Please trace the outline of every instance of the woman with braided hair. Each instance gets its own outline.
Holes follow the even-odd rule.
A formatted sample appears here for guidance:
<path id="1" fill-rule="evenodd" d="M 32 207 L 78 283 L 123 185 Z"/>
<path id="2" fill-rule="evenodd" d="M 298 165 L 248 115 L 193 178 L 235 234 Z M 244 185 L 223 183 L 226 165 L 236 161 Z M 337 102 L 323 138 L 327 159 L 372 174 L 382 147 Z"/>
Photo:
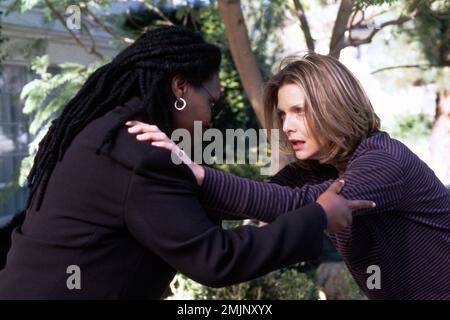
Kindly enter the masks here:
<path id="1" fill-rule="evenodd" d="M 331 223 L 344 227 L 349 224 L 350 209 L 356 205 L 338 195 L 339 183 L 334 184 L 317 202 L 285 215 L 270 225 L 260 228 L 245 226 L 230 230 L 221 229 L 219 217 L 207 216 L 199 201 L 197 181 L 186 164 L 176 165 L 171 159 L 170 151 L 138 142 L 127 131 L 125 124 L 131 118 L 155 124 L 168 136 L 176 128 L 193 129 L 193 120 L 199 120 L 208 128 L 217 110 L 216 103 L 220 95 L 219 69 L 221 54 L 217 46 L 205 42 L 199 34 L 182 27 L 163 27 L 145 33 L 110 62 L 93 73 L 75 96 L 69 101 L 40 144 L 29 178 L 30 194 L 24 222 L 13 230 L 6 266 L 0 273 L 0 299 L 101 299 L 160 298 L 178 270 L 201 283 L 211 286 L 225 286 L 248 280 L 293 263 L 317 256 L 321 250 L 323 230 Z M 355 203 L 366 207 L 372 203 Z"/>
<path id="2" fill-rule="evenodd" d="M 161 129 L 165 132 L 170 133 L 170 108 L 157 108 L 158 102 L 164 105 L 170 105 L 168 82 L 176 74 L 185 74 L 182 80 L 198 87 L 206 79 L 210 78 L 209 84 L 215 87 L 215 96 L 220 96 L 220 91 L 217 73 L 220 63 L 220 48 L 204 42 L 200 35 L 183 28 L 172 27 L 159 29 L 142 35 L 135 43 L 124 50 L 111 62 L 95 71 L 78 93 L 66 106 L 61 116 L 55 121 L 40 145 L 39 151 L 36 156 L 36 160 L 29 176 L 29 185 L 32 199 L 41 180 L 46 184 L 50 174 L 57 161 L 61 160 L 68 146 L 76 135 L 91 121 L 103 115 L 115 107 L 128 101 L 135 96 L 142 96 L 142 105 L 146 106 L 144 110 L 134 108 L 124 111 L 124 117 L 129 118 L 133 116 L 133 112 L 145 113 L 148 118 L 161 125 Z M 115 126 L 108 131 L 99 148 L 111 143 L 114 134 L 123 126 L 123 121 L 118 121 Z M 38 195 L 38 209 L 42 198 Z M 212 99 L 211 106 L 216 102 Z M 157 101 L 165 98 L 167 101 Z"/>

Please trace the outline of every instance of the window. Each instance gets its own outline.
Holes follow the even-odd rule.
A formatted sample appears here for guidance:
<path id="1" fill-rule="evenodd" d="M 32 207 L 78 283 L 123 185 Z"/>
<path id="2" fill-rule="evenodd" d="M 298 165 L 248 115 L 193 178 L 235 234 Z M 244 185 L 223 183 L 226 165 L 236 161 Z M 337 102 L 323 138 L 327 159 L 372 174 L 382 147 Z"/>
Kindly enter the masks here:
<path id="1" fill-rule="evenodd" d="M 22 159 L 28 155 L 28 144 L 30 140 L 28 132 L 28 118 L 22 114 L 23 103 L 20 99 L 20 93 L 23 87 L 31 78 L 27 66 L 7 65 L 2 65 L 2 72 L 0 76 L 0 194 L 0 198 L 5 197 L 7 198 L 0 203 L 0 223 L 8 216 L 15 214 L 24 209 L 26 204 L 27 192 L 26 188 L 22 188 L 10 194 L 5 193 L 11 187 L 12 182 L 19 170 Z"/>

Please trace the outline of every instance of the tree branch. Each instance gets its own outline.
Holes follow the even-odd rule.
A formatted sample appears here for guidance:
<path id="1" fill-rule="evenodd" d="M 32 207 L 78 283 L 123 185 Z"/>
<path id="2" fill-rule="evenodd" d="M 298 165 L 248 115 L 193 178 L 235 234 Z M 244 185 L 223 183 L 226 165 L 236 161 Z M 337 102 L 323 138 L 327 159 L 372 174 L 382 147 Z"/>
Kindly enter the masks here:
<path id="1" fill-rule="evenodd" d="M 311 35 L 310 29 L 304 10 L 300 0 L 294 0 L 295 9 L 300 22 L 300 26 L 303 32 L 308 49 L 310 51 L 314 52 L 315 48 L 314 41 Z"/>
<path id="2" fill-rule="evenodd" d="M 365 11 L 362 9 L 358 9 L 360 10 L 356 10 L 352 16 L 351 20 L 350 25 L 351 26 L 355 27 L 361 25 L 365 20 L 367 21 L 365 17 Z M 359 12 L 361 12 L 361 17 L 357 23 L 354 23 L 354 19 L 355 19 Z"/>
<path id="3" fill-rule="evenodd" d="M 112 31 L 112 29 L 107 26 L 90 10 L 86 4 L 85 9 L 87 13 L 103 30 L 109 34 L 114 38 L 122 42 L 129 44 L 135 42 L 131 39 L 126 37 L 123 37 Z"/>
<path id="4" fill-rule="evenodd" d="M 365 13 L 364 10 L 360 9 L 358 10 L 356 10 L 351 16 L 350 22 L 349 35 L 348 34 L 349 39 L 352 39 L 351 33 L 352 33 L 353 28 L 360 25 L 364 20 Z M 355 24 L 354 25 L 354 20 L 356 16 L 360 11 L 361 13 L 361 19 Z"/>
<path id="5" fill-rule="evenodd" d="M 388 12 L 388 10 L 383 10 L 381 11 L 376 13 L 371 16 L 366 18 L 366 22 L 367 21 L 373 20 L 376 17 L 384 14 Z"/>
<path id="6" fill-rule="evenodd" d="M 192 8 L 190 8 L 189 11 L 189 15 L 191 22 L 193 25 L 194 30 L 198 32 L 200 32 L 200 31 L 198 27 L 194 17 L 192 13 Z"/>
<path id="7" fill-rule="evenodd" d="M 95 46 L 94 48 L 90 48 L 83 44 L 82 42 L 71 29 L 67 27 L 66 22 L 63 17 L 48 0 L 44 0 L 44 1 L 46 5 L 62 24 L 64 27 L 74 39 L 77 44 L 81 47 L 89 54 L 93 54 L 102 59 L 104 58 L 102 54 L 95 50 Z M 88 34 L 90 35 L 89 31 Z"/>
<path id="8" fill-rule="evenodd" d="M 352 10 L 355 0 L 342 0 L 340 5 L 335 23 L 333 29 L 330 44 L 330 48 L 329 55 L 339 59 L 340 51 L 344 48 L 345 42 L 345 33 L 347 30 L 348 23 Z"/>
<path id="9" fill-rule="evenodd" d="M 241 4 L 239 0 L 218 0 L 219 9 L 219 13 L 225 25 L 225 30 L 233 60 L 240 77 L 241 82 L 261 126 L 264 127 L 264 114 L 262 102 L 263 88 L 264 84 L 261 72 L 257 64 L 255 56 L 252 51 L 245 20 L 241 8 Z"/>
<path id="10" fill-rule="evenodd" d="M 97 52 L 96 47 L 96 42 L 90 31 L 90 30 L 86 24 L 86 23 L 82 21 L 82 25 L 86 31 L 87 34 L 91 42 L 91 51 L 93 52 Z M 103 56 L 102 57 L 103 59 Z"/>
<path id="11" fill-rule="evenodd" d="M 361 39 L 352 39 L 350 38 L 349 40 L 344 46 L 341 50 L 346 47 L 351 46 L 358 46 L 364 44 L 370 43 L 375 35 L 384 28 L 388 26 L 395 25 L 401 25 L 408 21 L 412 20 L 415 16 L 415 12 L 409 16 L 401 16 L 398 18 L 393 20 L 387 21 L 383 23 L 378 27 L 372 30 L 370 34 L 365 38 Z"/>
<path id="12" fill-rule="evenodd" d="M 149 1 L 145 1 L 143 2 L 146 7 L 157 14 L 163 19 L 165 23 L 163 24 L 169 25 L 173 25 L 172 21 L 157 7 L 150 3 L 147 2 Z"/>
<path id="13" fill-rule="evenodd" d="M 417 64 L 413 65 L 403 65 L 395 66 L 385 67 L 372 71 L 371 74 L 375 74 L 381 72 L 389 70 L 398 69 L 417 68 L 423 69 L 428 68 L 439 67 L 443 67 L 438 64 Z"/>

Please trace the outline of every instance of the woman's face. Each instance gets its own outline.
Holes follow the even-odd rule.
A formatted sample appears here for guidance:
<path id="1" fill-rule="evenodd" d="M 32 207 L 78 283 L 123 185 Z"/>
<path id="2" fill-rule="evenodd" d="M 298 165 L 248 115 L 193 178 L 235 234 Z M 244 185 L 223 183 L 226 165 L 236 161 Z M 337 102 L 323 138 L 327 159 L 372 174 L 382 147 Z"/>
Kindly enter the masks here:
<path id="1" fill-rule="evenodd" d="M 183 128 L 193 132 L 194 125 L 194 121 L 201 121 L 205 130 L 212 127 L 213 116 L 212 112 L 215 105 L 219 100 L 221 92 L 220 82 L 218 74 L 214 74 L 211 78 L 198 87 L 196 87 L 190 84 L 180 76 L 175 76 L 172 81 L 172 91 L 177 99 L 182 98 L 186 101 L 186 107 L 182 110 L 178 110 L 172 105 L 173 124 L 174 128 Z M 178 106 L 182 107 L 182 102 L 178 101 Z"/>
<path id="2" fill-rule="evenodd" d="M 283 124 L 283 131 L 287 136 L 297 159 L 302 160 L 311 159 L 318 159 L 320 152 L 320 144 L 312 138 L 305 115 L 305 95 L 302 89 L 298 85 L 292 84 L 285 84 L 278 89 L 278 104 L 277 108 Z"/>

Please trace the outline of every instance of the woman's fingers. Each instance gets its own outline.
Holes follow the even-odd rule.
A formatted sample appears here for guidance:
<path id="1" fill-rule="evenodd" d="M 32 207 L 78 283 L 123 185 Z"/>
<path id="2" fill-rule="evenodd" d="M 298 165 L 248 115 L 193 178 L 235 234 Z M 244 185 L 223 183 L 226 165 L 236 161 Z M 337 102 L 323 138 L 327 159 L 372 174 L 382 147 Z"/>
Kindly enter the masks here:
<path id="1" fill-rule="evenodd" d="M 345 183 L 346 182 L 342 179 L 338 179 L 340 180 L 335 180 L 329 187 L 327 191 L 331 191 L 337 194 L 339 194 L 341 191 Z"/>
<path id="2" fill-rule="evenodd" d="M 132 121 L 127 121 L 125 124 L 128 126 L 145 125 L 150 125 L 148 124 L 147 123 L 135 120 L 130 120 Z"/>
<path id="3" fill-rule="evenodd" d="M 135 137 L 139 140 L 142 141 L 164 141 L 168 139 L 166 135 L 164 133 L 160 132 L 144 132 L 146 133 L 139 134 Z"/>
<path id="4" fill-rule="evenodd" d="M 137 121 L 129 121 L 125 123 L 127 124 L 125 125 L 129 126 L 128 130 L 130 133 L 149 132 L 159 132 L 161 131 L 157 126 L 153 125 L 151 125 Z"/>
<path id="5" fill-rule="evenodd" d="M 174 144 L 168 143 L 165 141 L 153 141 L 155 142 L 150 143 L 154 146 L 165 148 L 171 151 L 173 150 Z"/>
<path id="6" fill-rule="evenodd" d="M 174 147 L 175 143 L 168 138 L 165 133 L 162 132 L 158 127 L 154 125 L 150 125 L 139 121 L 130 121 L 126 122 L 126 126 L 130 126 L 128 129 L 129 133 L 137 134 L 135 139 L 142 141 L 152 141 L 152 145 L 155 146 L 165 148 L 171 151 Z"/>
<path id="7" fill-rule="evenodd" d="M 128 131 L 131 133 L 148 132 L 160 132 L 159 128 L 155 126 L 151 125 L 143 124 L 145 125 L 135 125 L 129 128 L 128 127 Z"/>
<path id="8" fill-rule="evenodd" d="M 358 210 L 361 209 L 373 208 L 376 206 L 375 202 L 366 200 L 349 200 L 349 206 L 352 211 Z"/>
<path id="9" fill-rule="evenodd" d="M 346 215 L 346 219 L 347 225 L 344 227 L 348 227 L 352 225 L 353 220 L 353 216 L 351 212 L 350 213 Z"/>

